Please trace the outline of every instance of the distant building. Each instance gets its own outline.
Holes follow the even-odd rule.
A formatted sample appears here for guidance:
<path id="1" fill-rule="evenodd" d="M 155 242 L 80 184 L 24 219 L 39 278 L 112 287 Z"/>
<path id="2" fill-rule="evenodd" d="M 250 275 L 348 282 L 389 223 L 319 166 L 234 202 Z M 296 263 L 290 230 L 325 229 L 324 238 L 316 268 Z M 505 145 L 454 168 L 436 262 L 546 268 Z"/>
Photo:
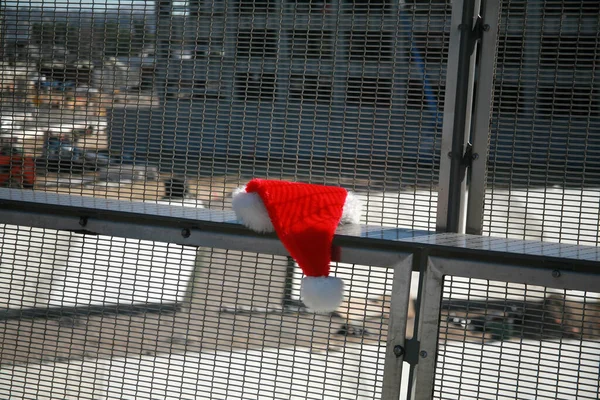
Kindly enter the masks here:
<path id="1" fill-rule="evenodd" d="M 99 65 L 94 68 L 92 75 L 92 86 L 97 88 L 102 92 L 113 92 L 117 90 L 126 90 L 139 87 L 141 76 L 141 72 L 139 68 L 134 67 L 132 63 L 112 57 L 108 57 Z"/>
<path id="2" fill-rule="evenodd" d="M 125 88 L 133 89 L 138 88 L 142 90 L 152 90 L 154 86 L 155 58 L 147 52 L 143 52 L 142 56 L 117 57 L 117 61 L 127 68 L 127 78 L 129 81 Z"/>
<path id="3" fill-rule="evenodd" d="M 189 10 L 166 16 L 158 22 L 157 88 L 163 97 L 166 114 L 155 113 L 157 120 L 144 119 L 131 113 L 126 117 L 137 120 L 129 124 L 114 120 L 114 130 L 127 130 L 129 126 L 156 132 L 161 151 L 175 151 L 180 148 L 197 146 L 200 155 L 232 157 L 243 154 L 270 159 L 287 157 L 338 158 L 351 163 L 358 159 L 397 162 L 414 156 L 416 162 L 432 163 L 439 154 L 451 13 L 451 0 L 377 0 L 344 0 L 340 2 L 301 0 L 225 0 L 199 0 L 191 3 Z M 498 137 L 491 149 L 492 160 L 498 148 L 515 148 L 502 155 L 529 162 L 531 157 L 547 161 L 549 145 L 557 162 L 566 160 L 567 145 L 585 148 L 600 146 L 600 54 L 598 50 L 600 26 L 600 2 L 596 0 L 562 0 L 551 2 L 528 2 L 524 0 L 505 0 L 502 9 L 512 23 L 500 26 L 494 112 L 503 118 L 493 120 Z M 172 57 L 174 40 L 195 51 L 195 57 Z M 175 144 L 163 139 L 162 132 L 173 132 Z"/>
<path id="4" fill-rule="evenodd" d="M 399 20 L 395 4 L 388 0 L 354 3 L 342 1 L 341 19 L 332 1 L 225 0 L 192 1 L 187 12 L 180 7 L 176 13 L 159 20 L 156 34 L 159 38 L 157 53 L 156 88 L 164 99 L 169 119 L 153 121 L 130 114 L 125 118 L 137 118 L 135 124 L 147 123 L 152 126 L 138 129 L 174 132 L 176 138 L 192 137 L 194 142 L 185 146 L 202 148 L 202 154 L 232 157 L 243 154 L 261 158 L 285 157 L 286 153 L 342 159 L 352 162 L 358 157 L 399 160 L 400 149 L 424 162 L 432 162 L 439 146 L 442 123 L 441 103 L 444 95 L 450 4 L 445 2 L 431 15 L 416 15 L 412 24 Z M 114 119 L 114 130 L 122 130 L 131 125 Z M 179 146 L 164 139 L 160 145 L 166 151 Z M 182 58 L 172 43 L 179 43 L 186 56 Z M 189 124 L 179 122 L 189 119 L 189 115 L 200 116 Z M 409 16 L 414 14 L 408 5 L 404 10 Z"/>
<path id="5" fill-rule="evenodd" d="M 492 127 L 497 134 L 492 141 L 489 158 L 493 162 L 502 160 L 527 164 L 536 163 L 559 165 L 581 163 L 584 156 L 600 152 L 600 55 L 600 0 L 562 0 L 543 2 L 512 1 L 504 0 L 500 22 Z"/>
<path id="6" fill-rule="evenodd" d="M 19 23 L 10 24 L 4 27 L 3 32 L 5 42 L 22 41 L 27 41 L 30 39 L 32 22 L 27 20 L 19 20 Z"/>

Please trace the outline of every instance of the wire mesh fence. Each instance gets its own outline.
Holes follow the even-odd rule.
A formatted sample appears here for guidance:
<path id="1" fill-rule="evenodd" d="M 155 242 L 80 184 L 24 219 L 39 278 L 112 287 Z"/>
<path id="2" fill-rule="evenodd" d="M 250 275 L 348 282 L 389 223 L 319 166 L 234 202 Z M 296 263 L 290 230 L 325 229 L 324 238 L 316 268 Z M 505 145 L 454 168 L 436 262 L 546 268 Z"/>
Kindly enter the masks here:
<path id="1" fill-rule="evenodd" d="M 353 190 L 366 206 L 361 224 L 426 231 L 435 229 L 442 116 L 456 93 L 446 93 L 447 75 L 452 9 L 463 5 L 445 0 L 307 1 L 191 1 L 43 2 L 15 0 L 1 3 L 0 187 L 24 189 L 7 197 L 30 200 L 39 192 L 70 193 L 69 206 L 80 204 L 79 196 L 121 199 L 119 212 L 136 203 L 230 210 L 232 192 L 254 176 L 334 185 Z M 0 398 L 378 398 L 383 394 L 391 291 L 409 293 L 410 272 L 371 266 L 336 263 L 332 271 L 347 282 L 345 301 L 336 312 L 316 316 L 299 299 L 300 273 L 291 258 L 98 234 L 1 225 L 0 284 L 8 288 L 0 298 Z M 600 126 L 597 88 L 598 6 L 595 1 L 538 0 L 534 1 L 502 0 L 494 99 L 483 99 L 492 112 L 483 233 L 528 239 L 597 244 L 600 195 L 596 190 L 596 137 Z M 536 396 L 598 398 L 598 307 L 595 293 L 552 292 L 544 287 L 446 277 L 436 338 L 439 345 L 434 395 L 443 398 Z M 408 310 L 395 311 L 409 325 L 399 338 L 411 337 L 415 311 L 410 300 Z M 559 376 L 551 383 L 544 367 Z M 96 204 L 105 212 L 110 202 Z"/>
<path id="2" fill-rule="evenodd" d="M 361 191 L 369 200 L 366 208 L 381 209 L 387 216 L 369 219 L 369 223 L 432 229 L 435 217 L 438 155 L 444 104 L 450 13 L 449 2 L 287 2 L 263 1 L 181 2 L 55 3 L 16 1 L 3 4 L 3 140 L 14 187 L 20 184 L 18 166 L 33 159 L 37 168 L 34 189 L 130 199 L 160 200 L 165 194 L 160 188 L 169 177 L 187 180 L 190 198 L 201 197 L 209 208 L 223 208 L 222 202 L 211 200 L 231 195 L 221 181 L 240 183 L 254 176 L 336 184 Z M 410 213 L 397 213 L 398 202 L 409 204 Z M 428 218 L 411 218 L 424 207 L 428 209 Z"/>
<path id="3" fill-rule="evenodd" d="M 597 156 L 600 131 L 600 96 L 597 64 L 600 30 L 598 2 L 584 0 L 572 2 L 554 0 L 524 1 L 502 0 L 498 39 L 496 72 L 490 136 L 488 186 L 485 200 L 484 231 L 487 234 L 538 240 L 567 242 L 598 245 L 598 173 Z"/>
<path id="4" fill-rule="evenodd" d="M 385 2 L 277 2 L 267 1 L 91 3 L 3 2 L 2 126 L 4 185 L 49 192 L 229 210 L 231 191 L 255 176 L 340 185 L 355 190 L 366 203 L 364 223 L 432 229 L 435 219 L 438 143 L 441 129 L 450 6 L 434 4 L 435 14 L 426 13 L 428 5 Z M 335 316 L 320 318 L 305 312 L 298 300 L 299 275 L 287 259 L 206 249 L 200 252 L 167 243 L 5 227 L 2 280 L 11 288 L 3 306 L 6 316 L 2 340 L 4 396 L 50 398 L 237 398 L 341 398 L 376 397 L 381 392 L 385 326 L 378 312 L 362 310 L 388 307 L 389 300 L 376 300 L 390 291 L 389 276 L 378 282 L 372 269 L 353 268 L 348 302 Z M 196 280 L 194 267 L 201 257 L 212 267 L 199 286 L 185 286 Z"/>
<path id="5" fill-rule="evenodd" d="M 450 276 L 445 276 L 441 309 L 439 342 L 434 398 L 518 398 L 522 397 L 545 398 L 565 397 L 587 399 L 597 398 L 599 393 L 598 378 L 598 347 L 600 331 L 600 302 L 598 293 L 557 290 L 546 287 Z"/>
<path id="6" fill-rule="evenodd" d="M 287 258 L 217 249 L 186 247 L 111 237 L 93 237 L 73 233 L 5 226 L 2 232 L 3 246 L 0 282 L 11 289 L 0 295 L 2 313 L 0 335 L 0 394 L 7 398 L 174 398 L 378 398 L 381 394 L 393 270 L 349 264 L 336 265 L 337 275 L 346 278 L 348 286 L 346 300 L 335 313 L 316 315 L 290 295 L 298 288 L 288 285 L 289 264 Z M 94 242 L 84 247 L 83 241 Z"/>

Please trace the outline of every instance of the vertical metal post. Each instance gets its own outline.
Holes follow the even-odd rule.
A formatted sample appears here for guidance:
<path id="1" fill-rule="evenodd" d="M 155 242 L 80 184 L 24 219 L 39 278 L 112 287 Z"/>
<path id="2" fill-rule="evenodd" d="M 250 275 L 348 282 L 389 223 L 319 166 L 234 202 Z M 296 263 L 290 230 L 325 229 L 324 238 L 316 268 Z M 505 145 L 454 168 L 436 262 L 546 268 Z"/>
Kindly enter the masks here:
<path id="1" fill-rule="evenodd" d="M 384 369 L 382 394 L 381 398 L 384 400 L 398 400 L 401 393 L 402 370 L 404 362 L 405 349 L 402 347 L 405 343 L 405 337 L 407 325 L 407 317 L 410 299 L 410 291 L 413 259 L 411 255 L 398 262 L 394 267 L 392 293 L 390 307 L 390 315 L 388 327 L 388 332 L 386 344 L 386 352 Z"/>
<path id="2" fill-rule="evenodd" d="M 464 156 L 466 152 L 470 130 L 474 80 L 476 39 L 474 34 L 480 5 L 480 0 L 464 0 L 453 2 L 453 6 L 450 37 L 446 93 L 442 139 L 442 147 L 440 169 L 440 182 L 438 194 L 438 205 L 436 226 L 438 231 L 463 232 L 465 225 L 465 210 L 467 191 Z"/>
<path id="3" fill-rule="evenodd" d="M 435 267 L 427 256 L 423 254 L 420 278 L 419 287 L 418 319 L 415 326 L 416 330 L 414 336 L 419 344 L 416 366 L 411 371 L 409 398 L 413 400 L 426 400 L 432 398 L 435 379 L 435 373 L 437 353 L 437 345 L 439 330 L 439 316 L 443 290 L 443 274 Z"/>
<path id="4" fill-rule="evenodd" d="M 277 46 L 278 46 L 275 65 L 276 85 L 275 107 L 280 110 L 285 110 L 288 99 L 287 97 L 293 62 L 291 54 L 293 35 L 290 30 L 294 25 L 294 13 L 288 12 L 288 4 L 283 2 L 277 2 L 275 15 L 277 19 L 275 26 L 277 27 Z M 271 15 L 266 16 L 270 19 L 275 18 Z M 267 26 L 271 25 L 269 22 Z"/>
<path id="5" fill-rule="evenodd" d="M 189 6 L 190 12 L 189 10 L 189 15 L 191 19 L 198 23 L 198 19 L 201 13 L 201 1 L 199 0 L 190 0 L 189 2 Z M 196 31 L 197 29 L 197 25 L 196 27 Z"/>
<path id="6" fill-rule="evenodd" d="M 477 85 L 475 96 L 473 127 L 471 135 L 472 147 L 472 165 L 468 172 L 469 180 L 466 222 L 466 234 L 472 234 L 481 235 L 483 227 L 483 216 L 487 171 L 487 159 L 488 161 L 491 110 L 493 103 L 494 71 L 497 46 L 498 26 L 500 7 L 500 0 L 487 0 L 482 5 L 483 20 L 479 64 L 476 71 L 477 77 Z"/>
<path id="7" fill-rule="evenodd" d="M 221 66 L 222 70 L 220 79 L 225 82 L 222 83 L 227 89 L 228 96 L 226 96 L 228 103 L 228 112 L 232 112 L 233 103 L 235 98 L 235 78 L 237 71 L 237 58 L 236 54 L 238 29 L 240 21 L 240 18 L 237 7 L 238 3 L 234 0 L 224 0 L 226 6 L 225 11 L 223 48 L 225 53 Z"/>
<path id="8" fill-rule="evenodd" d="M 394 27 L 394 54 L 392 75 L 393 83 L 393 98 L 403 102 L 402 107 L 406 108 L 405 99 L 407 99 L 408 85 L 408 81 L 410 77 L 410 71 L 407 76 L 400 72 L 396 72 L 396 68 L 398 68 L 410 61 L 409 53 L 411 48 L 410 43 L 411 30 L 415 20 L 408 15 L 410 11 L 404 0 L 394 0 L 392 3 L 393 8 L 390 20 Z"/>

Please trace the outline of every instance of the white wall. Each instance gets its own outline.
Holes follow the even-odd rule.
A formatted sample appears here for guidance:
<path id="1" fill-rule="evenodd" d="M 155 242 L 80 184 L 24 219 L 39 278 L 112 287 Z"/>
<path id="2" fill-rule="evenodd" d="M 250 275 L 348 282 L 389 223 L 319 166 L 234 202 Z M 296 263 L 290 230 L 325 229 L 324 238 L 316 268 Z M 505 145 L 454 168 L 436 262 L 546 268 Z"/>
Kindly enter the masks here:
<path id="1" fill-rule="evenodd" d="M 111 362 L 107 360 L 93 360 L 89 361 L 77 361 L 43 364 L 35 364 L 12 366 L 0 366 L 0 399 L 23 399 L 52 400 L 57 399 L 68 400 L 91 399 L 95 400 L 106 399 L 106 379 Z"/>
<path id="2" fill-rule="evenodd" d="M 0 285 L 9 289 L 0 292 L 0 308 L 21 308 L 55 306 L 95 305 L 123 303 L 172 302 L 183 299 L 192 273 L 196 257 L 196 249 L 177 245 L 111 237 L 74 234 L 49 230 L 4 225 L 1 231 L 0 240 L 2 252 L 0 256 Z"/>
<path id="3" fill-rule="evenodd" d="M 0 291 L 0 308 L 17 308 L 44 307 L 50 303 L 51 293 L 55 284 L 66 271 L 71 239 L 71 234 L 66 232 L 8 225 L 0 225 L 0 287 L 5 289 Z"/>

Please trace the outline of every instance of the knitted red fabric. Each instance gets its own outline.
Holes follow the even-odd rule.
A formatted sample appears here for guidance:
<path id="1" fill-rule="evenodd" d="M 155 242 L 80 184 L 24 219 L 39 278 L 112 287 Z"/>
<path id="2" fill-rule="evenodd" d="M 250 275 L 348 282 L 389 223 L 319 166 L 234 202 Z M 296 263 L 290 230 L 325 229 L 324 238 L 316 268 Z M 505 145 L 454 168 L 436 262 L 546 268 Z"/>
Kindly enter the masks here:
<path id="1" fill-rule="evenodd" d="M 303 271 L 306 276 L 319 277 L 329 275 L 333 237 L 342 215 L 347 195 L 346 189 L 337 187 L 273 180 L 253 179 L 246 185 L 246 193 L 256 192 L 261 198 L 267 210 L 272 223 L 279 238 Z"/>

